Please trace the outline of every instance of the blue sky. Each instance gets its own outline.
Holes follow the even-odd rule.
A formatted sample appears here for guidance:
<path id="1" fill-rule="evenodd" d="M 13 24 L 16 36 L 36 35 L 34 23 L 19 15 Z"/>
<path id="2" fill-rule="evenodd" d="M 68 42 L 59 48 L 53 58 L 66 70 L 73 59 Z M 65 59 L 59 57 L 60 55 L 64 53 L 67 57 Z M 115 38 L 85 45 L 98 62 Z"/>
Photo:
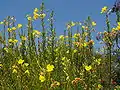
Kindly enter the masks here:
<path id="1" fill-rule="evenodd" d="M 114 5 L 115 0 L 43 0 L 44 2 L 45 4 L 46 9 L 49 9 L 54 10 L 55 14 L 55 25 L 58 36 L 59 34 L 63 34 L 63 32 L 65 28 L 65 24 L 69 21 L 82 21 L 86 19 L 88 17 L 86 16 L 91 16 L 92 19 L 97 22 L 96 30 L 99 31 L 104 31 L 105 23 L 105 19 L 104 15 L 101 15 L 100 12 L 102 7 L 105 6 L 112 7 L 113 3 Z M 2 0 L 0 2 L 0 22 L 4 18 L 9 15 L 11 16 L 15 16 L 17 20 L 17 23 L 27 24 L 27 20 L 25 19 L 25 15 L 31 13 L 36 7 L 39 8 L 42 1 L 42 0 Z M 110 17 L 111 21 L 114 22 L 115 22 L 115 14 L 112 14 Z"/>

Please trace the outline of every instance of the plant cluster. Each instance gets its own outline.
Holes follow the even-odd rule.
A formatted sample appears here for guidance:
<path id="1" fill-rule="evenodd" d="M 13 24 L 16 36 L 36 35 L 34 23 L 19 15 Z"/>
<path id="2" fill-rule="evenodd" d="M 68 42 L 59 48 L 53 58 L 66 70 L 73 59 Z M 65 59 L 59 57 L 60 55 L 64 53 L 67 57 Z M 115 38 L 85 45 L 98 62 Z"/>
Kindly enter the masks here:
<path id="1" fill-rule="evenodd" d="M 111 28 L 110 25 L 110 21 L 108 16 L 106 16 L 106 24 L 107 26 L 105 32 L 98 32 L 96 39 L 104 45 L 100 50 L 95 49 L 95 43 L 93 38 L 92 40 L 92 32 L 96 32 L 95 31 L 96 22 L 92 20 L 90 16 L 82 23 L 78 22 L 71 21 L 66 24 L 66 29 L 63 35 L 57 36 L 54 25 L 54 13 L 52 10 L 49 14 L 45 9 L 44 3 L 43 2 L 39 8 L 35 8 L 32 15 L 27 15 L 28 24 L 24 28 L 22 24 L 15 24 L 16 20 L 14 16 L 9 16 L 0 22 L 1 33 L 0 38 L 0 90 L 103 90 L 101 89 L 108 90 L 106 89 L 112 90 L 114 87 L 114 90 L 120 90 L 120 64 L 119 66 L 120 60 L 120 45 L 119 47 L 120 39 L 120 28 L 119 13 L 117 13 L 118 20 L 116 26 Z M 34 25 L 33 25 L 36 21 L 40 21 L 40 29 L 38 30 L 34 29 Z M 101 13 L 106 15 L 108 8 L 106 6 L 102 8 Z M 74 29 L 77 29 L 75 33 L 73 33 Z"/>

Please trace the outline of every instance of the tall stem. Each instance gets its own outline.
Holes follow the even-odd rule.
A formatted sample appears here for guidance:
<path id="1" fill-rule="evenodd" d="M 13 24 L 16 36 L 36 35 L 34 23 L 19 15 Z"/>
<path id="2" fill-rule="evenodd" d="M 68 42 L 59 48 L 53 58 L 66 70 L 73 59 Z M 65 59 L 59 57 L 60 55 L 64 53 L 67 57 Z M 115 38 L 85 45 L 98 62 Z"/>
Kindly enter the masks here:
<path id="1" fill-rule="evenodd" d="M 112 46 L 108 43 L 112 41 L 111 40 L 110 36 L 107 37 L 109 38 L 109 42 L 107 42 L 107 51 L 109 62 L 109 84 L 108 82 L 109 86 L 109 90 L 111 90 L 111 48 Z M 106 20 L 107 28 L 108 36 L 110 34 L 110 22 L 108 16 L 106 16 Z"/>

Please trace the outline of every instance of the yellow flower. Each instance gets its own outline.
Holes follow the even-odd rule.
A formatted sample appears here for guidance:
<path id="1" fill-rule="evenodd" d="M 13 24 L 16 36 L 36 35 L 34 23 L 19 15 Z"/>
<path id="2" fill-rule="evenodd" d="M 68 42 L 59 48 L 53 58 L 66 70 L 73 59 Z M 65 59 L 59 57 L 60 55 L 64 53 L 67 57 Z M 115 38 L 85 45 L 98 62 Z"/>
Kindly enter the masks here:
<path id="1" fill-rule="evenodd" d="M 120 30 L 120 27 L 119 24 L 116 28 L 116 30 Z"/>
<path id="2" fill-rule="evenodd" d="M 60 35 L 59 38 L 59 39 L 64 40 L 64 35 Z"/>
<path id="3" fill-rule="evenodd" d="M 101 13 L 105 13 L 107 10 L 107 6 L 104 6 L 101 11 Z"/>
<path id="4" fill-rule="evenodd" d="M 43 19 L 44 19 L 46 15 L 47 14 L 43 13 L 41 15 L 40 13 L 40 18 Z"/>
<path id="5" fill-rule="evenodd" d="M 36 34 L 38 35 L 42 34 L 40 32 L 36 30 Z"/>
<path id="6" fill-rule="evenodd" d="M 13 27 L 10 29 L 15 30 L 16 30 L 16 27 Z"/>
<path id="7" fill-rule="evenodd" d="M 87 43 L 83 43 L 83 46 L 86 47 L 87 45 Z"/>
<path id="8" fill-rule="evenodd" d="M 25 72 L 26 74 L 30 74 L 29 70 L 26 70 Z"/>
<path id="9" fill-rule="evenodd" d="M 33 19 L 35 19 L 35 20 L 39 18 L 40 15 L 35 12 L 34 13 Z"/>
<path id="10" fill-rule="evenodd" d="M 98 59 L 94 61 L 98 63 L 98 65 L 100 65 L 101 59 Z"/>
<path id="11" fill-rule="evenodd" d="M 92 24 L 92 26 L 96 26 L 96 22 L 93 21 Z"/>
<path id="12" fill-rule="evenodd" d="M 17 73 L 17 70 L 15 69 L 14 68 L 12 73 Z"/>
<path id="13" fill-rule="evenodd" d="M 68 36 L 65 36 L 65 38 L 68 38 Z"/>
<path id="14" fill-rule="evenodd" d="M 66 58 L 67 57 L 63 57 L 62 60 L 64 61 Z"/>
<path id="15" fill-rule="evenodd" d="M 90 66 L 85 66 L 86 71 L 90 71 L 92 68 L 92 66 L 88 65 Z"/>
<path id="16" fill-rule="evenodd" d="M 78 52 L 77 51 L 76 48 L 73 52 L 74 53 Z"/>
<path id="17" fill-rule="evenodd" d="M 100 85 L 99 83 L 97 87 L 99 88 L 97 89 L 99 89 L 103 88 L 102 87 L 101 83 Z"/>
<path id="18" fill-rule="evenodd" d="M 12 32 L 12 29 L 10 28 L 6 29 L 9 31 L 7 32 Z"/>
<path id="19" fill-rule="evenodd" d="M 67 50 L 66 53 L 69 53 L 69 50 Z"/>
<path id="20" fill-rule="evenodd" d="M 0 62 L 0 67 L 4 67 L 3 66 Z"/>
<path id="21" fill-rule="evenodd" d="M 30 65 L 28 63 L 24 63 L 24 64 L 26 67 Z"/>
<path id="22" fill-rule="evenodd" d="M 22 35 L 21 40 L 25 41 L 27 39 L 24 35 L 23 37 Z"/>
<path id="23" fill-rule="evenodd" d="M 35 12 L 37 13 L 39 11 L 38 8 L 35 8 L 34 11 Z"/>
<path id="24" fill-rule="evenodd" d="M 15 38 L 13 41 L 14 44 L 18 42 L 17 38 L 16 40 Z"/>
<path id="25" fill-rule="evenodd" d="M 18 40 L 16 39 L 9 39 L 8 42 L 10 43 L 14 43 L 14 44 L 18 42 Z"/>
<path id="26" fill-rule="evenodd" d="M 116 28 L 112 28 L 112 31 L 116 31 L 118 29 Z"/>
<path id="27" fill-rule="evenodd" d="M 83 29 L 85 29 L 85 26 L 82 26 Z"/>
<path id="28" fill-rule="evenodd" d="M 75 33 L 73 37 L 73 38 L 77 38 L 80 37 L 80 33 Z"/>
<path id="29" fill-rule="evenodd" d="M 56 82 L 56 85 L 59 86 L 60 84 L 60 82 Z"/>
<path id="30" fill-rule="evenodd" d="M 15 65 L 12 66 L 13 69 L 17 68 L 19 68 Z"/>
<path id="31" fill-rule="evenodd" d="M 24 60 L 20 59 L 18 60 L 18 64 L 23 64 L 24 62 Z"/>
<path id="32" fill-rule="evenodd" d="M 71 27 L 75 26 L 75 24 L 72 20 L 71 25 Z"/>
<path id="33" fill-rule="evenodd" d="M 4 24 L 5 23 L 1 21 L 0 24 Z"/>
<path id="34" fill-rule="evenodd" d="M 22 26 L 22 24 L 18 24 L 17 27 L 17 28 L 21 28 Z"/>
<path id="35" fill-rule="evenodd" d="M 26 18 L 30 21 L 33 19 L 31 18 L 33 17 L 29 16 Z"/>
<path id="36" fill-rule="evenodd" d="M 33 30 L 33 34 L 32 32 L 33 36 L 38 37 L 39 37 L 41 33 L 37 30 Z"/>
<path id="37" fill-rule="evenodd" d="M 118 26 L 120 26 L 120 22 L 117 22 Z"/>
<path id="38" fill-rule="evenodd" d="M 4 49 L 8 54 L 8 48 L 4 48 Z"/>
<path id="39" fill-rule="evenodd" d="M 8 42 L 11 43 L 14 41 L 11 39 L 9 39 Z"/>
<path id="40" fill-rule="evenodd" d="M 42 75 L 40 75 L 39 78 L 40 81 L 43 82 L 46 80 L 44 76 Z"/>
<path id="41" fill-rule="evenodd" d="M 53 71 L 54 67 L 54 65 L 52 65 L 48 64 L 47 67 L 47 72 L 49 72 Z"/>

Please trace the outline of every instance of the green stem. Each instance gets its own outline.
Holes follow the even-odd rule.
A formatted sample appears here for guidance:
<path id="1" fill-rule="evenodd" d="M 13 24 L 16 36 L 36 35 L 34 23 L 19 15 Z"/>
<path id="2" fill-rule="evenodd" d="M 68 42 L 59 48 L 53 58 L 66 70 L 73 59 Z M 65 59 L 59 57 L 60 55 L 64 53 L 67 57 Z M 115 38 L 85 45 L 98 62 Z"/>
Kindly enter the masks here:
<path id="1" fill-rule="evenodd" d="M 109 57 L 109 90 L 111 90 L 111 47 L 112 47 L 109 43 L 108 41 L 107 50 L 107 54 L 109 54 L 108 59 Z M 108 34 L 110 34 L 111 30 L 110 32 L 110 22 L 108 16 L 106 16 L 106 20 L 107 28 L 108 32 L 107 30 Z M 110 42 L 111 42 L 111 39 L 109 35 L 108 37 Z"/>

